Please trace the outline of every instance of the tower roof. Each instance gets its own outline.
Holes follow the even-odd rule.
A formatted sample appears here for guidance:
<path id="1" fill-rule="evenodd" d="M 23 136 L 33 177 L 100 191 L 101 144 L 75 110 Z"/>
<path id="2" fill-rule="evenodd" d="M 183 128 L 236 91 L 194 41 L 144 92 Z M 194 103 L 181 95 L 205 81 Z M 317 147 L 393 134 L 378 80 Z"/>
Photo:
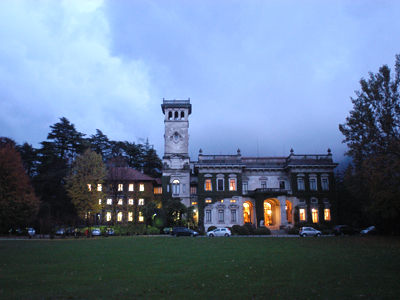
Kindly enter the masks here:
<path id="1" fill-rule="evenodd" d="M 188 109 L 188 113 L 190 116 L 191 112 L 191 108 L 190 99 L 189 97 L 188 100 L 165 100 L 163 97 L 163 104 L 161 105 L 163 113 L 164 115 L 165 113 L 165 109 L 172 108 L 172 109 L 177 108 L 177 109 L 181 108 L 185 108 Z"/>

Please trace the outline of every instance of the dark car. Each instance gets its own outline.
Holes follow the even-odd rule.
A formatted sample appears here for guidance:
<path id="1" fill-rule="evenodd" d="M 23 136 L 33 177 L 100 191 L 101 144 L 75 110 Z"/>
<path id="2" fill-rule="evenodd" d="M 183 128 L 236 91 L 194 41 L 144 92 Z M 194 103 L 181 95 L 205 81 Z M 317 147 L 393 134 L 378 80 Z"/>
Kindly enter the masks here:
<path id="1" fill-rule="evenodd" d="M 171 232 L 171 235 L 176 237 L 183 236 L 188 236 L 195 237 L 199 235 L 199 233 L 190 229 L 189 229 L 185 227 L 175 227 L 177 228 L 173 228 Z"/>
<path id="2" fill-rule="evenodd" d="M 115 235 L 115 231 L 111 228 L 107 228 L 105 232 L 105 235 L 114 236 Z"/>
<path id="3" fill-rule="evenodd" d="M 72 236 L 79 235 L 76 233 L 78 233 L 76 228 L 69 228 L 65 230 L 65 235 L 68 236 Z"/>
<path id="4" fill-rule="evenodd" d="M 334 226 L 332 230 L 332 234 L 334 234 L 335 236 L 342 235 L 340 236 L 347 235 L 357 235 L 359 234 L 359 230 L 348 226 L 346 225 L 336 225 L 338 226 Z"/>

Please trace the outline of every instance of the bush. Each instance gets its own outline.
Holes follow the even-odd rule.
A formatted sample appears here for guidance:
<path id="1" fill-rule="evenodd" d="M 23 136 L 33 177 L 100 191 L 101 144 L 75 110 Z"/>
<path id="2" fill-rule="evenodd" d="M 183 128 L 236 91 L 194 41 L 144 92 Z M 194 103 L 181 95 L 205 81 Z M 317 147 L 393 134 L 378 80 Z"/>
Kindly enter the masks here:
<path id="1" fill-rule="evenodd" d="M 210 226 L 209 228 L 208 226 L 207 232 L 209 232 L 218 228 L 215 226 Z"/>
<path id="2" fill-rule="evenodd" d="M 150 227 L 150 225 L 147 229 L 147 234 L 150 235 L 158 235 L 160 232 L 159 228 L 155 227 Z"/>
<path id="3" fill-rule="evenodd" d="M 254 229 L 253 225 L 250 223 L 245 223 L 243 226 L 247 227 L 250 234 L 252 234 Z"/>
<path id="4" fill-rule="evenodd" d="M 239 233 L 240 225 L 233 225 L 232 228 L 232 233 L 237 233 L 238 234 Z"/>
<path id="5" fill-rule="evenodd" d="M 269 228 L 265 227 L 261 227 L 254 229 L 253 234 L 256 235 L 271 235 L 271 232 Z"/>
<path id="6" fill-rule="evenodd" d="M 238 234 L 241 235 L 248 235 L 250 234 L 249 230 L 247 226 L 243 225 L 244 226 L 240 226 Z"/>
<path id="7" fill-rule="evenodd" d="M 297 227 L 293 227 L 289 229 L 287 233 L 290 234 L 294 234 L 292 235 L 296 234 L 299 234 L 299 228 Z"/>

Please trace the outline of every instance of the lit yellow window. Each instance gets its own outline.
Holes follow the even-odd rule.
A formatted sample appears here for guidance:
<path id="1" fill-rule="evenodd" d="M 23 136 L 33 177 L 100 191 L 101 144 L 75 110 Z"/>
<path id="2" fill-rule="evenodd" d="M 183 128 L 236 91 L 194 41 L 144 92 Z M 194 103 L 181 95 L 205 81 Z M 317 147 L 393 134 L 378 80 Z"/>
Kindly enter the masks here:
<path id="1" fill-rule="evenodd" d="M 118 212 L 117 217 L 117 221 L 120 222 L 122 221 L 122 212 Z"/>
<path id="2" fill-rule="evenodd" d="M 128 203 L 129 205 L 133 205 L 134 204 L 134 200 L 132 199 L 128 199 Z"/>
<path id="3" fill-rule="evenodd" d="M 312 209 L 312 219 L 313 223 L 318 223 L 318 210 L 316 209 Z"/>
<path id="4" fill-rule="evenodd" d="M 192 202 L 192 206 L 195 205 L 197 205 L 197 202 Z"/>
<path id="5" fill-rule="evenodd" d="M 99 199 L 99 205 L 101 205 L 102 201 L 103 200 Z"/>
<path id="6" fill-rule="evenodd" d="M 162 194 L 162 187 L 154 187 L 154 194 Z"/>
<path id="7" fill-rule="evenodd" d="M 139 205 L 144 205 L 144 199 L 139 199 L 138 204 Z"/>
<path id="8" fill-rule="evenodd" d="M 144 191 L 144 185 L 142 182 L 139 187 L 139 191 Z"/>
<path id="9" fill-rule="evenodd" d="M 324 217 L 325 221 L 331 221 L 331 218 L 330 209 L 324 209 Z"/>
<path id="10" fill-rule="evenodd" d="M 102 191 L 102 184 L 98 184 L 97 187 L 97 191 Z"/>
<path id="11" fill-rule="evenodd" d="M 87 184 L 89 192 L 90 190 L 91 192 L 91 184 Z"/>
<path id="12" fill-rule="evenodd" d="M 231 199 L 230 202 L 232 203 L 236 203 L 236 200 L 235 199 Z"/>
<path id="13" fill-rule="evenodd" d="M 230 191 L 236 191 L 236 180 L 234 179 L 230 179 Z"/>
<path id="14" fill-rule="evenodd" d="M 300 209 L 299 211 L 300 217 L 300 221 L 304 221 L 306 220 L 306 216 L 305 209 Z"/>
<path id="15" fill-rule="evenodd" d="M 143 222 L 144 220 L 144 218 L 142 212 L 139 212 L 139 222 Z"/>
<path id="16" fill-rule="evenodd" d="M 211 191 L 212 189 L 211 179 L 206 179 L 205 184 L 205 190 L 207 191 Z"/>
<path id="17" fill-rule="evenodd" d="M 129 191 L 134 191 L 134 184 L 129 184 Z"/>
<path id="18" fill-rule="evenodd" d="M 123 191 L 123 184 L 118 184 L 118 191 Z"/>
<path id="19" fill-rule="evenodd" d="M 133 212 L 128 212 L 128 221 L 131 222 L 133 221 Z"/>
<path id="20" fill-rule="evenodd" d="M 111 221 L 111 212 L 107 212 L 106 215 L 106 219 L 108 222 Z"/>
<path id="21" fill-rule="evenodd" d="M 213 201 L 210 199 L 206 199 L 205 202 L 207 203 L 211 203 Z"/>
<path id="22" fill-rule="evenodd" d="M 108 198 L 107 201 L 107 205 L 112 205 L 112 198 Z"/>
<path id="23" fill-rule="evenodd" d="M 123 204 L 123 200 L 121 199 L 118 200 L 118 205 L 122 205 Z"/>

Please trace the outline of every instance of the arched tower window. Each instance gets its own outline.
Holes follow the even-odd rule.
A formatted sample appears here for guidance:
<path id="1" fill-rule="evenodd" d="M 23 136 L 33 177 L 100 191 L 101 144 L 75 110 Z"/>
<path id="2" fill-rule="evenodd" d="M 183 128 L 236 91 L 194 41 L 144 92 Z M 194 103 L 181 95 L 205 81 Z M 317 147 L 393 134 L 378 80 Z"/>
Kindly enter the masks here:
<path id="1" fill-rule="evenodd" d="M 181 119 L 184 119 L 185 118 L 185 114 L 184 111 L 181 111 Z"/>
<path id="2" fill-rule="evenodd" d="M 174 115 L 175 120 L 177 120 L 179 115 L 177 111 L 175 111 L 175 117 Z"/>
<path id="3" fill-rule="evenodd" d="M 173 112 L 169 111 L 168 116 L 168 120 L 172 120 L 172 113 Z"/>
<path id="4" fill-rule="evenodd" d="M 173 194 L 179 194 L 180 192 L 180 184 L 179 180 L 175 179 L 174 181 L 173 179 Z"/>

